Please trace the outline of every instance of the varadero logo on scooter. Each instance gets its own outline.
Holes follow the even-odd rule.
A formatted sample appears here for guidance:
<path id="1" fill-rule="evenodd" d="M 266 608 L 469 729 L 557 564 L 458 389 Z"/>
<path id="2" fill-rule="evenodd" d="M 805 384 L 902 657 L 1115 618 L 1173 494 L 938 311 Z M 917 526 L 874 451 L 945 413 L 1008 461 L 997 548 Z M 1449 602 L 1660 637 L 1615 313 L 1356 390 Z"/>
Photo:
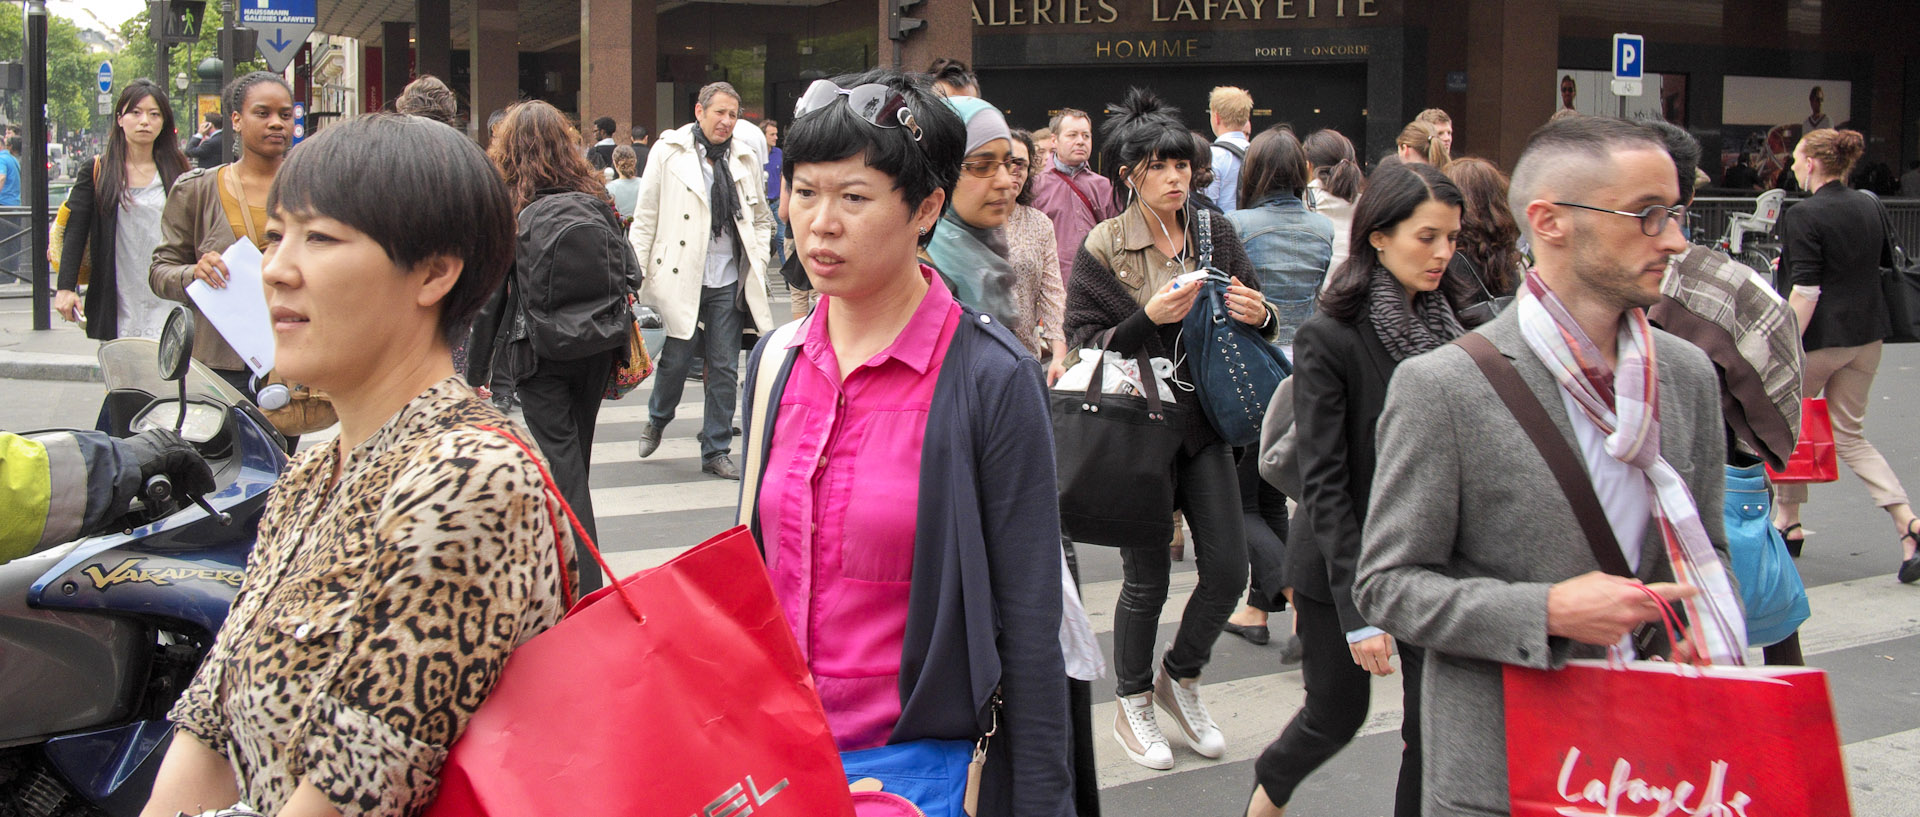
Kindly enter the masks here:
<path id="1" fill-rule="evenodd" d="M 190 567 L 167 567 L 143 569 L 138 566 L 145 561 L 144 557 L 126 558 L 110 570 L 103 570 L 101 564 L 88 565 L 82 573 L 89 578 L 96 589 L 103 590 L 115 585 L 130 582 L 140 582 L 163 586 L 167 586 L 182 580 L 199 580 L 219 582 L 237 589 L 241 586 L 245 575 L 243 571 L 213 569 Z"/>

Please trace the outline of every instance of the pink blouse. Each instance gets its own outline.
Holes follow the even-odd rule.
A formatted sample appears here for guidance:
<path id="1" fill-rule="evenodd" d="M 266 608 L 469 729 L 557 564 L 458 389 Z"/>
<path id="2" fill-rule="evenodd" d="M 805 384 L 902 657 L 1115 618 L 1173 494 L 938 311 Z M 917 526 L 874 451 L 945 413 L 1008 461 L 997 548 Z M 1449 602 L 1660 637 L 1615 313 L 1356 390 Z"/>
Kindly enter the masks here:
<path id="1" fill-rule="evenodd" d="M 780 400 L 759 498 L 759 519 L 772 585 L 808 664 L 840 750 L 884 746 L 901 712 L 899 675 L 912 569 L 921 460 L 926 424 L 940 367 L 963 312 L 932 269 L 921 267 L 930 289 L 894 343 L 840 381 L 840 366 L 826 332 L 834 299 L 824 299 L 789 346 L 800 346 Z"/>

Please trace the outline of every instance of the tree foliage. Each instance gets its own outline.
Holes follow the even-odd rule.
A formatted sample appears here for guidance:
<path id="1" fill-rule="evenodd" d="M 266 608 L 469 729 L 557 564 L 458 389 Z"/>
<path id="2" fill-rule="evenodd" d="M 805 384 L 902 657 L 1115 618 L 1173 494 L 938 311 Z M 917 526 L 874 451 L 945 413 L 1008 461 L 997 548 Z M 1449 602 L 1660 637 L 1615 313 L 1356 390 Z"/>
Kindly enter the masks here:
<path id="1" fill-rule="evenodd" d="M 96 93 L 95 76 L 102 55 L 91 51 L 81 39 L 79 28 L 69 20 L 50 16 L 48 23 L 48 116 L 56 133 L 88 127 L 92 121 Z M 0 12 L 0 59 L 25 61 L 24 20 L 20 13 Z M 4 107 L 9 122 L 18 122 L 24 119 L 26 95 L 22 92 L 5 93 Z M 10 3 L 6 9 L 15 9 Z"/>
<path id="2" fill-rule="evenodd" d="M 178 92 L 171 78 L 153 76 L 157 47 L 149 33 L 149 11 L 143 10 L 120 26 L 119 35 L 127 44 L 112 58 L 117 78 L 147 77 L 162 85 L 171 97 Z M 186 72 L 191 83 L 200 81 L 195 68 L 209 56 L 218 56 L 218 38 L 223 19 L 220 2 L 207 3 L 198 42 L 173 46 L 170 55 L 172 73 Z M 236 64 L 235 76 L 258 70 L 266 70 L 265 63 L 254 54 Z M 175 104 L 177 115 L 182 106 Z"/>

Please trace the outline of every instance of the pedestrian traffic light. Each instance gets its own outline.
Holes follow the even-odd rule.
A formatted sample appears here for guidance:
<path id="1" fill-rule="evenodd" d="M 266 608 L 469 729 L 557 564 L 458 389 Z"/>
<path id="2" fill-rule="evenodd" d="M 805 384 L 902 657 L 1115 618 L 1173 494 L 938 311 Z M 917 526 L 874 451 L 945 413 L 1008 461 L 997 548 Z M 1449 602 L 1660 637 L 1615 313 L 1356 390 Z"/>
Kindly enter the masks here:
<path id="1" fill-rule="evenodd" d="M 905 40 L 909 33 L 924 26 L 927 22 L 922 18 L 907 16 L 908 12 L 915 7 L 923 4 L 927 0 L 889 0 L 888 37 L 896 41 Z"/>
<path id="2" fill-rule="evenodd" d="M 200 38 L 207 0 L 155 0 L 149 3 L 150 19 L 153 23 L 153 33 L 155 41 L 164 44 L 185 44 L 196 43 Z"/>

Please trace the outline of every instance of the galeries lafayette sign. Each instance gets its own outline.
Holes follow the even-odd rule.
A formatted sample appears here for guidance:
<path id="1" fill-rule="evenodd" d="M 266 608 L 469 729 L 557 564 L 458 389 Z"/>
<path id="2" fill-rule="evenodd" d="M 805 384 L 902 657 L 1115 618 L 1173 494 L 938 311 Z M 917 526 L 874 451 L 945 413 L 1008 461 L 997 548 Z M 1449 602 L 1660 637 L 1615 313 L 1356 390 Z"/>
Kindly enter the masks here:
<path id="1" fill-rule="evenodd" d="M 1400 4 L 1387 0 L 972 0 L 973 23 L 984 33 L 1001 33 L 992 29 L 1034 26 L 1111 26 L 1124 28 L 1246 26 L 1251 27 L 1367 25 L 1398 22 Z"/>

